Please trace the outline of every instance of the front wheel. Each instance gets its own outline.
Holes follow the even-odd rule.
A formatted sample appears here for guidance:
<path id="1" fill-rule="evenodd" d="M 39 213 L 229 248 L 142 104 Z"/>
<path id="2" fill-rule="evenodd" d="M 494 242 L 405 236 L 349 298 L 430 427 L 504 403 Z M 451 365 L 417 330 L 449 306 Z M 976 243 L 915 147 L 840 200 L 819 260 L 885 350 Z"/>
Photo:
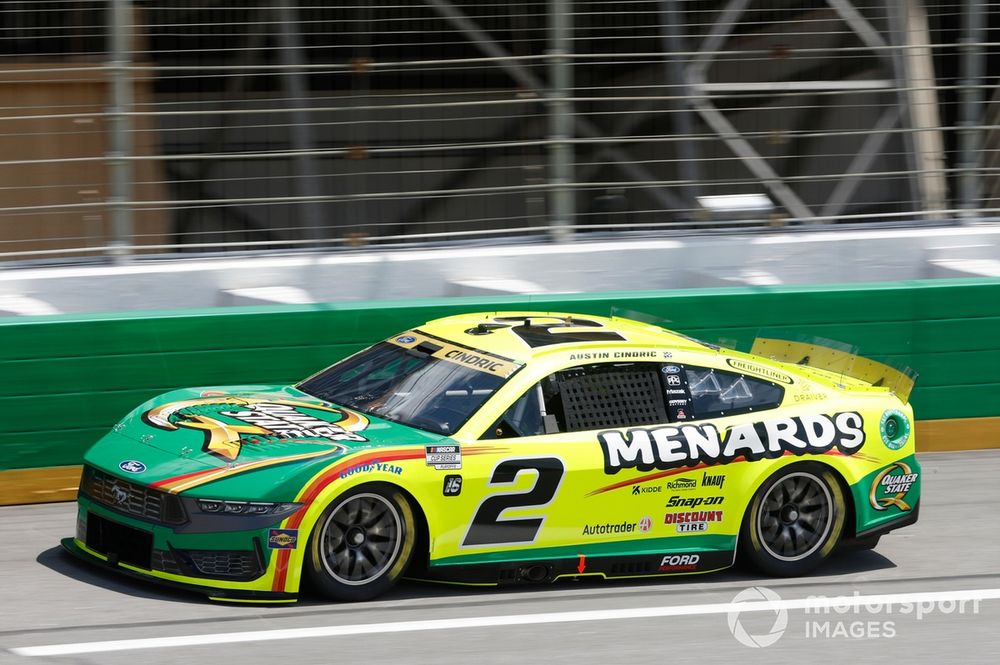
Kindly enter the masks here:
<path id="1" fill-rule="evenodd" d="M 404 572 L 413 554 L 415 538 L 413 508 L 399 490 L 388 486 L 370 485 L 359 487 L 337 498 L 324 510 L 311 536 L 305 565 L 307 575 L 319 591 L 332 599 L 344 601 L 360 601 L 372 599 L 390 589 Z"/>
<path id="2" fill-rule="evenodd" d="M 780 470 L 766 481 L 754 495 L 741 528 L 740 547 L 742 555 L 762 573 L 777 576 L 796 576 L 808 573 L 829 556 L 836 546 L 843 530 L 846 510 L 844 494 L 840 484 L 832 471 L 821 465 L 805 463 L 793 465 Z"/>

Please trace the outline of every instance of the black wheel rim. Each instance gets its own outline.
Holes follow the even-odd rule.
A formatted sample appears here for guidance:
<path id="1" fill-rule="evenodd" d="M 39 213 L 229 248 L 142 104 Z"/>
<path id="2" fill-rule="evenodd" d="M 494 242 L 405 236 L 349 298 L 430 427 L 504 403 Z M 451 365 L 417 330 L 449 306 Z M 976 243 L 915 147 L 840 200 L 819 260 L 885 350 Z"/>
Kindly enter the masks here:
<path id="1" fill-rule="evenodd" d="M 796 561 L 812 555 L 826 541 L 833 522 L 832 498 L 828 485 L 811 473 L 797 472 L 782 477 L 769 489 L 761 501 L 757 523 L 758 537 L 764 549 L 775 558 L 785 561 Z"/>
<path id="2" fill-rule="evenodd" d="M 401 544 L 402 524 L 398 511 L 391 501 L 377 494 L 359 494 L 351 497 L 336 507 L 330 514 L 323 527 L 320 539 L 322 558 L 325 569 L 338 582 L 349 585 L 363 585 L 373 581 L 385 573 L 397 558 Z"/>

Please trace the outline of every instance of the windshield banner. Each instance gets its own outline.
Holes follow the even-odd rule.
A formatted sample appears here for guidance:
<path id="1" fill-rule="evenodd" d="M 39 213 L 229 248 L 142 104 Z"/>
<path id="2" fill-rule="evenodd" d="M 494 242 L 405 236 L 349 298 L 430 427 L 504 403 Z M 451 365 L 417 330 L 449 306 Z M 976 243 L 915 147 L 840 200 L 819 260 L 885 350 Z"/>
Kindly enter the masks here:
<path id="1" fill-rule="evenodd" d="M 504 358 L 446 342 L 417 332 L 412 331 L 388 339 L 387 342 L 393 345 L 426 353 L 435 358 L 447 361 L 459 365 L 471 368 L 506 379 L 522 366 Z"/>

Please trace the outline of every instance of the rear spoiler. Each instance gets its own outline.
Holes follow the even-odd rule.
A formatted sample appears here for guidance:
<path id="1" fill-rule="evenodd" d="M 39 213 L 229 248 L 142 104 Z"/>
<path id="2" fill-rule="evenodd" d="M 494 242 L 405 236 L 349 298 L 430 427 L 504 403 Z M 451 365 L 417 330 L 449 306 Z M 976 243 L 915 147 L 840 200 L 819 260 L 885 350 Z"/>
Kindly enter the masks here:
<path id="1" fill-rule="evenodd" d="M 918 374 L 908 367 L 898 368 L 860 356 L 857 348 L 831 340 L 816 338 L 794 340 L 782 339 L 772 336 L 761 336 L 754 340 L 751 353 L 778 361 L 820 369 L 856 379 L 877 387 L 887 387 L 906 404 Z"/>

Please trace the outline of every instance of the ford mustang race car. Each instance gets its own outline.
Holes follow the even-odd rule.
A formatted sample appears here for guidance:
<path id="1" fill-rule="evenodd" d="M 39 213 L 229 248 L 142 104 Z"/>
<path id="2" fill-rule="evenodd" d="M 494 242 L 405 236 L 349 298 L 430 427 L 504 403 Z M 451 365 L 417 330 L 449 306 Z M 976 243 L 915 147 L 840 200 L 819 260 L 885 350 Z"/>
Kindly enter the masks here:
<path id="1" fill-rule="evenodd" d="M 514 312 L 452 316 L 403 332 L 342 360 L 295 385 L 181 389 L 149 400 L 123 419 L 87 453 L 79 492 L 76 534 L 62 545 L 76 555 L 132 575 L 199 591 L 216 600 L 291 602 L 307 587 L 338 600 L 364 600 L 382 594 L 402 577 L 483 585 L 553 582 L 565 578 L 623 578 L 709 572 L 730 567 L 738 555 L 767 575 L 806 574 L 842 545 L 870 547 L 887 531 L 915 522 L 919 511 L 920 467 L 915 456 L 910 374 L 829 345 L 758 337 L 750 354 L 727 350 L 652 325 L 619 318 Z"/>

